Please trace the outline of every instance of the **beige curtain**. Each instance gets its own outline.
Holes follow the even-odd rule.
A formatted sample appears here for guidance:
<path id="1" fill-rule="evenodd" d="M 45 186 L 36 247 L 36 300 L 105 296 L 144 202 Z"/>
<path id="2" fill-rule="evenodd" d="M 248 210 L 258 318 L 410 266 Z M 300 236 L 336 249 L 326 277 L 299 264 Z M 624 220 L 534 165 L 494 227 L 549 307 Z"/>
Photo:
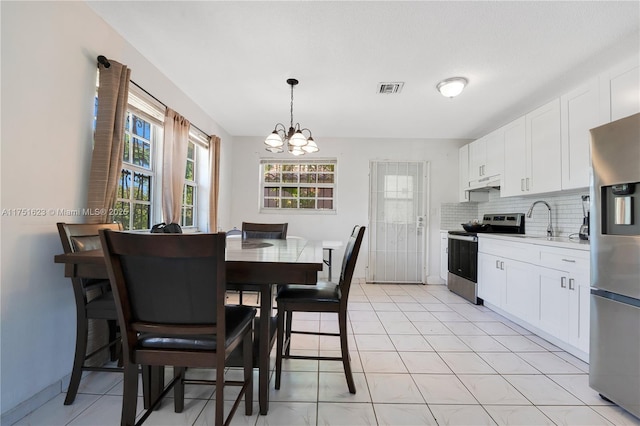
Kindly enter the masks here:
<path id="1" fill-rule="evenodd" d="M 102 64 L 98 64 L 99 72 L 98 105 L 91 168 L 89 178 L 87 206 L 94 214 L 87 216 L 87 223 L 103 223 L 111 221 L 109 211 L 115 206 L 118 184 L 121 174 L 124 143 L 124 129 L 128 98 L 128 92 L 131 71 L 124 65 L 110 59 L 110 68 L 105 68 Z"/>
<path id="2" fill-rule="evenodd" d="M 185 178 L 190 122 L 185 118 L 168 107 L 165 114 L 164 127 L 163 158 L 162 181 L 162 208 L 163 220 L 167 223 L 180 223 L 184 182 Z"/>
<path id="3" fill-rule="evenodd" d="M 209 232 L 217 232 L 218 227 L 217 218 L 218 209 L 219 187 L 220 151 L 220 138 L 217 136 L 211 136 L 209 151 L 210 186 L 211 189 L 209 203 Z"/>

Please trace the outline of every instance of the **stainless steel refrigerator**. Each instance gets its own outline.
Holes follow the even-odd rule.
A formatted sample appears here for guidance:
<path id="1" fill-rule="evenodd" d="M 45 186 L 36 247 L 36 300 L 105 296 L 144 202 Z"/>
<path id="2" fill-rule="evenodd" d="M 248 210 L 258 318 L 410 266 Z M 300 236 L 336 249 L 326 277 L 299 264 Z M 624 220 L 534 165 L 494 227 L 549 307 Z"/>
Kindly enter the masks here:
<path id="1" fill-rule="evenodd" d="M 640 114 L 636 114 L 591 130 L 591 142 L 593 173 L 591 189 L 591 221 L 590 225 L 591 253 L 591 283 L 590 354 L 589 383 L 602 396 L 640 418 Z"/>

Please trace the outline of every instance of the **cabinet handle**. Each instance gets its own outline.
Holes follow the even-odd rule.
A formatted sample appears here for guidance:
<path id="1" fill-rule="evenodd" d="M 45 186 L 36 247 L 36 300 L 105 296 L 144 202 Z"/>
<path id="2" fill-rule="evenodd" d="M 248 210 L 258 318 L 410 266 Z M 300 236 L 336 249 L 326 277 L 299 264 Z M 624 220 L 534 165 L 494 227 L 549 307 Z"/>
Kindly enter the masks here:
<path id="1" fill-rule="evenodd" d="M 503 270 L 504 270 L 504 263 L 502 260 L 500 263 L 500 269 Z"/>
<path id="2" fill-rule="evenodd" d="M 524 179 L 521 179 L 521 191 L 523 192 L 525 191 L 524 186 Z"/>
<path id="3" fill-rule="evenodd" d="M 577 260 L 571 259 L 567 259 L 563 258 L 562 261 L 564 262 L 575 263 L 576 261 Z"/>
<path id="4" fill-rule="evenodd" d="M 500 265 L 499 267 L 500 261 L 498 260 L 496 260 L 496 266 L 495 264 L 496 269 L 500 269 Z"/>
<path id="5" fill-rule="evenodd" d="M 561 277 L 561 288 L 566 288 L 566 277 Z"/>
<path id="6" fill-rule="evenodd" d="M 569 280 L 569 289 L 571 290 L 575 290 L 575 279 L 571 278 Z"/>
<path id="7" fill-rule="evenodd" d="M 529 180 L 531 179 L 527 178 L 526 179 L 526 191 L 529 191 L 530 189 Z"/>

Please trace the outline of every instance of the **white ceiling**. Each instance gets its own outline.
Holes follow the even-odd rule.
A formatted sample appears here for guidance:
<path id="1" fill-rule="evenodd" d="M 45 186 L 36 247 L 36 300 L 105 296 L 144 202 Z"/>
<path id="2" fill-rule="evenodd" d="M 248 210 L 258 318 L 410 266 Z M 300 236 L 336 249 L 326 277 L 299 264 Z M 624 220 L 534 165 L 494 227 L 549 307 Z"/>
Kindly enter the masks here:
<path id="1" fill-rule="evenodd" d="M 323 137 L 476 138 L 527 112 L 639 50 L 640 1 L 567 2 L 545 1 L 473 1 L 469 2 L 421 1 L 406 2 L 396 1 L 297 1 L 293 2 L 213 1 L 106 1 L 88 3 L 94 10 L 233 136 L 267 136 L 277 121 L 289 125 L 290 89 L 285 80 L 293 76 L 301 81 L 294 92 L 294 121 L 311 129 L 319 146 Z M 470 81 L 465 91 L 455 99 L 444 98 L 434 89 L 438 81 L 453 76 L 464 76 Z M 405 82 L 400 95 L 377 95 L 378 82 Z"/>

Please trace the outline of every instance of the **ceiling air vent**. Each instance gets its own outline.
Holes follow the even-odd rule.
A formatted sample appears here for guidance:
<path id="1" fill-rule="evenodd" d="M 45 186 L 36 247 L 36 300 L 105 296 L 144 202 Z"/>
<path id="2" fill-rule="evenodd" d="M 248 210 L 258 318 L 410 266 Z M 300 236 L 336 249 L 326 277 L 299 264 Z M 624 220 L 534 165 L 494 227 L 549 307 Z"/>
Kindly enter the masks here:
<path id="1" fill-rule="evenodd" d="M 378 88 L 377 93 L 380 94 L 393 94 L 400 93 L 403 87 L 404 83 L 402 82 L 383 82 L 378 84 Z"/>

